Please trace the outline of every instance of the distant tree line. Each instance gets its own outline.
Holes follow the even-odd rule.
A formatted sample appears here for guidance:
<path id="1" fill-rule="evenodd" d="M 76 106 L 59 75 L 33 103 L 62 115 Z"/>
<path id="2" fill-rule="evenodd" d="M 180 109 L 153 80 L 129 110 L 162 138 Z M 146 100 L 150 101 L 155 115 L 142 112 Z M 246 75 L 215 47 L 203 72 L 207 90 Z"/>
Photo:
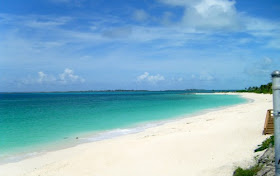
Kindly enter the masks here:
<path id="1" fill-rule="evenodd" d="M 261 93 L 268 94 L 272 94 L 272 84 L 271 82 L 265 85 L 261 85 L 260 87 L 256 87 L 256 86 L 254 87 L 250 87 L 244 89 L 246 90 L 239 90 L 236 92 L 248 92 Z"/>

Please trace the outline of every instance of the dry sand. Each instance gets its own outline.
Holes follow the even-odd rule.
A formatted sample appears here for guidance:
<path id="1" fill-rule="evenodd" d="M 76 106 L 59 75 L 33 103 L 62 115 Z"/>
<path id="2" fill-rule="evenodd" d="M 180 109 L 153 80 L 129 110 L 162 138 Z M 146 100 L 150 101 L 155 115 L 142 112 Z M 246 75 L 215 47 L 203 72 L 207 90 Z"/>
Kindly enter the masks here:
<path id="1" fill-rule="evenodd" d="M 258 153 L 252 152 L 267 136 L 262 135 L 263 126 L 265 120 L 266 110 L 272 108 L 272 95 L 243 93 L 243 97 L 254 100 L 253 102 L 217 110 L 193 117 L 172 122 L 137 133 L 97 142 L 88 143 L 65 149 L 49 152 L 40 156 L 30 158 L 14 163 L 0 165 L 0 175 L 3 176 L 231 176 L 234 169 L 238 166 L 242 166 L 246 167 L 254 162 L 254 158 Z"/>

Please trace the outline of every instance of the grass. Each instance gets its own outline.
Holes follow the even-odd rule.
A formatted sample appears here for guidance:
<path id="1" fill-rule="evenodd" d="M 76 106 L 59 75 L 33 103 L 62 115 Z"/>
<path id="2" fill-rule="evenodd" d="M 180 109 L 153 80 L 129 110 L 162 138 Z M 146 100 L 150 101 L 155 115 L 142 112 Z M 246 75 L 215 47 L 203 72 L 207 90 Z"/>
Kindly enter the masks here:
<path id="1" fill-rule="evenodd" d="M 233 176 L 252 176 L 256 175 L 258 171 L 260 171 L 262 167 L 258 165 L 254 165 L 256 166 L 251 167 L 248 169 L 243 169 L 239 167 L 235 170 Z"/>
<path id="2" fill-rule="evenodd" d="M 268 138 L 264 141 L 263 141 L 261 145 L 258 146 L 260 147 L 256 149 L 255 152 L 263 151 L 263 150 L 267 149 L 270 145 L 274 146 L 274 136 L 270 136 L 272 137 Z"/>

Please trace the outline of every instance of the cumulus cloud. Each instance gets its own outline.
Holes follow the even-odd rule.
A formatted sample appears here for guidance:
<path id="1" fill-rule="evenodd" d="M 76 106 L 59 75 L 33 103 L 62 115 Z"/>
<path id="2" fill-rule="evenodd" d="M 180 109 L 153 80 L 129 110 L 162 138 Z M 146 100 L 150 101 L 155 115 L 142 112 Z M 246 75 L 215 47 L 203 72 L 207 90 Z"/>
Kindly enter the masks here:
<path id="1" fill-rule="evenodd" d="M 278 38 L 277 35 L 275 36 L 276 31 L 279 31 L 279 22 L 267 20 L 250 16 L 249 15 L 238 11 L 235 7 L 235 1 L 231 0 L 158 0 L 161 2 L 171 6 L 178 6 L 184 8 L 184 12 L 181 20 L 180 25 L 184 26 L 184 31 L 205 32 L 214 32 L 219 31 L 232 32 L 239 31 L 247 32 L 257 37 L 264 36 L 274 36 L 274 38 Z"/>
<path id="2" fill-rule="evenodd" d="M 39 77 L 38 82 L 41 83 L 47 78 L 47 75 L 44 73 L 40 71 L 41 72 L 38 72 Z"/>
<path id="3" fill-rule="evenodd" d="M 137 77 L 137 81 L 139 82 L 146 81 L 151 83 L 155 83 L 154 84 L 158 82 L 158 81 L 162 81 L 165 80 L 164 76 L 163 76 L 159 74 L 155 75 L 151 75 L 147 72 L 145 72 L 145 73 Z"/>
<path id="4" fill-rule="evenodd" d="M 85 80 L 79 76 L 74 74 L 74 71 L 68 68 L 66 68 L 62 74 L 59 74 L 60 81 L 65 84 L 67 83 L 80 82 L 84 82 Z"/>
<path id="5" fill-rule="evenodd" d="M 232 29 L 238 29 L 240 25 L 238 20 L 238 16 L 236 11 L 234 7 L 234 2 L 230 1 L 218 0 L 205 0 L 200 3 L 187 10 L 183 19 L 184 20 L 183 22 L 188 25 L 199 29 L 221 29 L 225 28 Z"/>
<path id="6" fill-rule="evenodd" d="M 239 15 L 235 8 L 235 1 L 223 0 L 195 0 L 197 1 L 191 0 L 161 0 L 161 2 L 171 5 L 176 6 L 180 6 L 186 9 L 182 18 L 182 24 L 189 27 L 193 28 L 197 30 L 222 29 L 228 29 L 232 30 L 239 29 L 241 24 L 239 19 L 240 19 Z"/>
<path id="7" fill-rule="evenodd" d="M 41 71 L 39 72 L 38 73 L 38 77 L 39 77 L 36 81 L 39 83 L 51 83 L 56 81 L 56 78 L 54 76 L 45 74 L 45 73 Z"/>
<path id="8" fill-rule="evenodd" d="M 23 84 L 61 84 L 68 84 L 77 83 L 81 83 L 85 82 L 85 79 L 79 76 L 74 74 L 74 71 L 68 68 L 66 68 L 63 73 L 62 73 L 57 76 L 52 75 L 44 73 L 43 71 L 39 71 L 37 77 L 31 77 L 25 78 L 20 81 Z"/>

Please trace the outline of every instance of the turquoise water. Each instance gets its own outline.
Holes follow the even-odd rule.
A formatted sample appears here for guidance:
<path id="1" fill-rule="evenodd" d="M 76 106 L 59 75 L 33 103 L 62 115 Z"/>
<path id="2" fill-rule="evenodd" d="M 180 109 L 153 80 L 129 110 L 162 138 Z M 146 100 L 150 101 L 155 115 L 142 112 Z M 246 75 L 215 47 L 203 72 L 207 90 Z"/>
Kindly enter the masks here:
<path id="1" fill-rule="evenodd" d="M 97 133 L 118 129 L 136 128 L 138 124 L 151 123 L 178 117 L 184 114 L 192 114 L 204 110 L 237 104 L 246 102 L 246 100 L 234 95 L 198 94 L 185 94 L 185 92 L 91 92 L 87 93 L 39 93 L 5 94 L 0 94 L 0 158 L 13 154 L 25 152 L 32 152 L 34 148 L 44 150 L 47 145 L 63 144 L 63 141 L 71 142 L 72 141 L 77 141 L 76 137 L 82 134 Z"/>

